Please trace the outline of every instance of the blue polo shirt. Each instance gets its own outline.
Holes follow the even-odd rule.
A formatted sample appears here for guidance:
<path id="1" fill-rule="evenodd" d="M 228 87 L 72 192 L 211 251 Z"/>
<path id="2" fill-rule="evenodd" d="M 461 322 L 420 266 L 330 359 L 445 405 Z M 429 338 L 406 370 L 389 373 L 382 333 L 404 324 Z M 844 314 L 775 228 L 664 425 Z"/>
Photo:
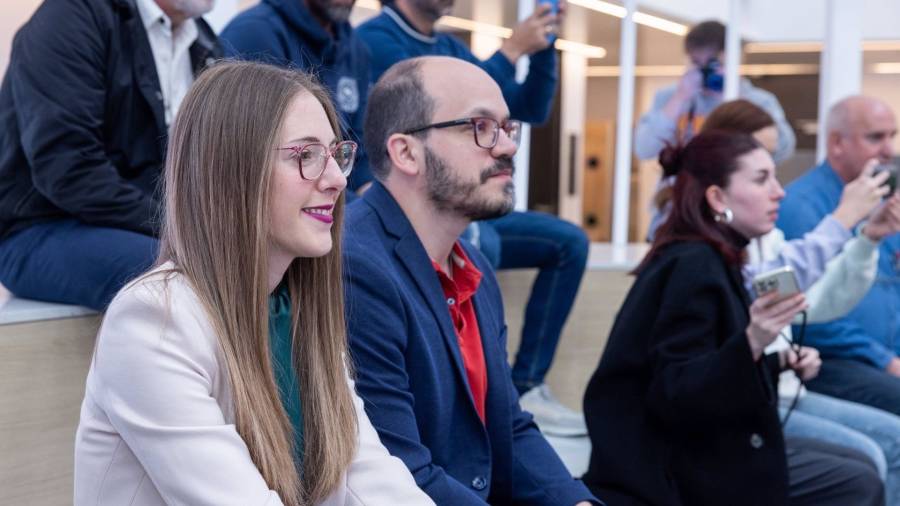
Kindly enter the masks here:
<path id="1" fill-rule="evenodd" d="M 883 240 L 880 245 L 877 277 L 871 289 L 858 305 L 847 316 L 831 322 L 807 326 L 805 344 L 817 348 L 824 358 L 841 358 L 862 361 L 880 369 L 886 368 L 891 359 L 900 352 L 900 272 L 900 235 L 896 234 Z M 786 188 L 786 196 L 782 203 L 777 224 L 788 240 L 798 238 L 810 231 L 826 216 L 838 206 L 844 183 L 826 160 L 790 184 Z M 799 329 L 795 325 L 793 331 L 796 336 Z"/>

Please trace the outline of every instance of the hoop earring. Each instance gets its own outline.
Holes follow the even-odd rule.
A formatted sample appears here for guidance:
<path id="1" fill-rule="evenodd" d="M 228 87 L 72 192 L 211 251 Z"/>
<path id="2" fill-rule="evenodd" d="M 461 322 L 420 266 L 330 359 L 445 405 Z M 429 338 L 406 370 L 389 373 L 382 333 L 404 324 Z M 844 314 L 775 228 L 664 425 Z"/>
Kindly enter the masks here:
<path id="1" fill-rule="evenodd" d="M 714 218 L 716 222 L 724 223 L 729 225 L 733 220 L 733 211 L 729 208 L 725 208 L 723 212 L 715 214 Z"/>

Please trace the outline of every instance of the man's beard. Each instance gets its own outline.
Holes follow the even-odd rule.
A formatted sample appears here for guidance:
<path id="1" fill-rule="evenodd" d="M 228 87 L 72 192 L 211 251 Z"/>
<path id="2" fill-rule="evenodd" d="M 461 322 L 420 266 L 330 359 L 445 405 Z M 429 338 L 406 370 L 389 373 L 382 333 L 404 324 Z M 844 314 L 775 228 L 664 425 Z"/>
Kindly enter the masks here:
<path id="1" fill-rule="evenodd" d="M 426 188 L 429 201 L 440 211 L 455 213 L 472 221 L 484 220 L 500 217 L 512 211 L 514 204 L 514 184 L 510 180 L 503 189 L 503 198 L 492 201 L 485 198 L 479 198 L 475 195 L 489 178 L 503 171 L 514 171 L 512 157 L 500 157 L 494 165 L 482 171 L 478 181 L 468 182 L 456 177 L 443 160 L 426 147 Z"/>
<path id="2" fill-rule="evenodd" d="M 177 0 L 173 3 L 173 7 L 181 14 L 188 18 L 197 18 L 211 11 L 213 4 L 213 0 Z"/>
<path id="3" fill-rule="evenodd" d="M 348 5 L 334 5 L 328 0 L 309 0 L 309 7 L 317 14 L 334 24 L 340 24 L 348 21 L 354 4 Z"/>
<path id="4" fill-rule="evenodd" d="M 413 5 L 420 14 L 428 17 L 431 21 L 435 22 L 443 16 L 449 14 L 452 9 L 454 4 L 453 0 L 448 1 L 434 0 L 413 0 Z"/>

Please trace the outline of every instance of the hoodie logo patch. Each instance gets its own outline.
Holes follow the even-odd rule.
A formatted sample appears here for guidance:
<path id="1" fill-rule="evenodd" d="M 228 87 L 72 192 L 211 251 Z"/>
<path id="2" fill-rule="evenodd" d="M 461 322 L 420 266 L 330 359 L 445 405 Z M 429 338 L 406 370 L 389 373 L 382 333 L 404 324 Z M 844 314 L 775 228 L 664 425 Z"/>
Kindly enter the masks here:
<path id="1" fill-rule="evenodd" d="M 358 84 L 356 79 L 349 77 L 340 77 L 337 83 L 336 90 L 336 102 L 338 107 L 342 112 L 349 113 L 355 113 L 359 107 L 359 97 Z"/>

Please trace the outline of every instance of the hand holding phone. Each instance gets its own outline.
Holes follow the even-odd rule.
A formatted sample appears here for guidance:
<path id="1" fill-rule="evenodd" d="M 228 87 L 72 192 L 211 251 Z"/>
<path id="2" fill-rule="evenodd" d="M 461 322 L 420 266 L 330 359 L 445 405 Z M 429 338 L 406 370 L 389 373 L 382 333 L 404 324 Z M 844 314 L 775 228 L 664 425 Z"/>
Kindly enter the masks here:
<path id="1" fill-rule="evenodd" d="M 550 14 L 555 17 L 558 16 L 560 11 L 559 0 L 539 0 L 538 5 L 548 4 L 550 7 L 549 15 Z M 558 25 L 554 24 L 553 27 L 553 31 L 548 32 L 546 36 L 548 42 L 552 44 L 557 38 Z"/>
<path id="2" fill-rule="evenodd" d="M 752 286 L 758 298 L 771 293 L 776 292 L 777 294 L 774 298 L 772 304 L 777 303 L 794 295 L 800 292 L 800 291 L 793 268 L 789 266 L 787 266 L 757 275 L 753 278 Z"/>
<path id="3" fill-rule="evenodd" d="M 788 297 L 780 299 L 776 302 L 779 294 L 776 288 L 754 300 L 749 309 L 750 315 L 750 321 L 746 331 L 746 335 L 754 360 L 758 360 L 764 352 L 765 348 L 775 340 L 783 328 L 789 324 L 797 314 L 807 308 L 805 296 L 800 292 Z"/>
<path id="4" fill-rule="evenodd" d="M 890 163 L 879 164 L 873 169 L 873 176 L 883 172 L 887 172 L 888 176 L 887 175 L 886 183 L 889 188 L 889 192 L 888 195 L 893 194 L 897 188 L 898 178 L 898 171 L 900 171 L 895 163 L 889 162 Z"/>

